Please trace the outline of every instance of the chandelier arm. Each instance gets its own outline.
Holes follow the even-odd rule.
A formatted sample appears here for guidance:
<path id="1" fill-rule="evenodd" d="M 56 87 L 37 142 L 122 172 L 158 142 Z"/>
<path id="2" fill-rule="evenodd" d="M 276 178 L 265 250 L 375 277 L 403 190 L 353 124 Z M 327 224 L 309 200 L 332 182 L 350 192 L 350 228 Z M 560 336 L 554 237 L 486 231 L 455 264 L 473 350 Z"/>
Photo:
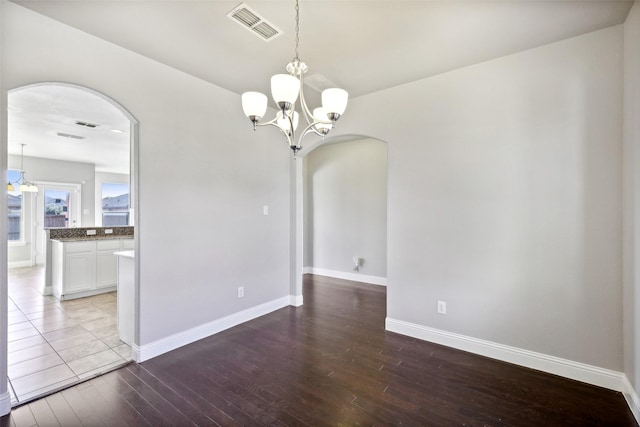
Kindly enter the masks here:
<path id="1" fill-rule="evenodd" d="M 304 130 L 300 135 L 298 142 L 298 146 L 301 146 L 302 139 L 308 134 L 312 132 L 319 136 L 324 137 L 324 135 L 323 135 L 316 130 L 315 127 L 319 122 L 314 122 L 307 126 Z"/>
<path id="2" fill-rule="evenodd" d="M 275 123 L 275 120 L 271 120 L 273 121 L 264 124 L 261 126 L 265 126 L 270 125 L 275 127 L 283 133 L 287 139 L 288 145 L 291 147 L 293 147 L 292 143 L 293 141 L 290 135 L 283 129 Z"/>
<path id="3" fill-rule="evenodd" d="M 262 127 L 270 125 L 275 125 L 277 118 L 277 117 L 267 122 L 260 123 L 256 123 L 256 127 Z"/>
<path id="4" fill-rule="evenodd" d="M 304 88 L 303 73 L 300 73 L 299 79 L 300 81 L 300 94 L 299 96 L 301 108 L 306 121 L 309 126 L 314 120 L 312 120 L 313 116 L 310 110 L 307 105 L 306 100 L 304 96 Z"/>

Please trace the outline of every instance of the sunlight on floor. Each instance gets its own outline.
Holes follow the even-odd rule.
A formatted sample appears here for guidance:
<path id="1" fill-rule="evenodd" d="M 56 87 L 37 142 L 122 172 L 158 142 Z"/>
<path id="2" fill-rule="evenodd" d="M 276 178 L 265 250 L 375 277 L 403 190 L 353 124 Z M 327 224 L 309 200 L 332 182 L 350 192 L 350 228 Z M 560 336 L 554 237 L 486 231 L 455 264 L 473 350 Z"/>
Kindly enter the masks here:
<path id="1" fill-rule="evenodd" d="M 10 269 L 8 275 L 8 379 L 13 405 L 18 404 L 104 372 L 131 360 L 131 351 L 129 346 L 120 341 L 117 326 L 117 300 L 115 292 L 61 302 L 53 296 L 43 296 L 40 291 L 44 278 L 44 267 Z"/>

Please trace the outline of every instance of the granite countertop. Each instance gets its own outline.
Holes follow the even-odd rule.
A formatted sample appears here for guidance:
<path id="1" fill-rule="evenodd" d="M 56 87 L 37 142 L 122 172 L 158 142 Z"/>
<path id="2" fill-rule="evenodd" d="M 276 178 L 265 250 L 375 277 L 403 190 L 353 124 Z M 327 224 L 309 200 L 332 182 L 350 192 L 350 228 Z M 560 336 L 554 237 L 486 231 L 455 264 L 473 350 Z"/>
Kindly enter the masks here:
<path id="1" fill-rule="evenodd" d="M 66 242 L 92 241 L 103 240 L 113 240 L 132 239 L 135 237 L 132 235 L 93 235 L 89 236 L 66 237 L 62 238 L 52 238 L 51 241 Z"/>

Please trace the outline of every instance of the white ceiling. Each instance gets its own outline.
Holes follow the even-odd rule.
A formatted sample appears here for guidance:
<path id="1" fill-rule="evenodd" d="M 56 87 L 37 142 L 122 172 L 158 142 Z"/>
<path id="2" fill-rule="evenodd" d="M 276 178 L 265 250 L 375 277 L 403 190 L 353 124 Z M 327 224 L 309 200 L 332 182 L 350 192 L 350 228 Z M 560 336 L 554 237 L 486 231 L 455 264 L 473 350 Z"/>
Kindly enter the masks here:
<path id="1" fill-rule="evenodd" d="M 350 92 L 351 98 L 607 27 L 623 23 L 634 1 L 599 0 L 468 0 L 421 1 L 375 0 L 300 0 L 300 58 L 310 66 L 307 78 L 317 74 Z M 249 6 L 285 33 L 270 42 L 263 41 L 225 16 L 242 1 L 205 0 L 149 1 L 120 0 L 116 1 L 34 1 L 12 0 L 16 3 L 86 32 L 237 93 L 253 90 L 269 93 L 269 79 L 272 74 L 284 72 L 284 66 L 294 57 L 294 1 L 246 0 Z"/>
<path id="2" fill-rule="evenodd" d="M 99 172 L 129 173 L 130 122 L 122 112 L 102 97 L 73 87 L 58 85 L 37 85 L 8 92 L 8 154 L 20 154 L 21 144 L 25 144 L 24 151 L 25 156 L 80 162 L 93 163 Z M 100 125 L 94 128 L 77 125 L 76 121 Z M 58 133 L 85 137 L 81 139 L 59 136 Z"/>

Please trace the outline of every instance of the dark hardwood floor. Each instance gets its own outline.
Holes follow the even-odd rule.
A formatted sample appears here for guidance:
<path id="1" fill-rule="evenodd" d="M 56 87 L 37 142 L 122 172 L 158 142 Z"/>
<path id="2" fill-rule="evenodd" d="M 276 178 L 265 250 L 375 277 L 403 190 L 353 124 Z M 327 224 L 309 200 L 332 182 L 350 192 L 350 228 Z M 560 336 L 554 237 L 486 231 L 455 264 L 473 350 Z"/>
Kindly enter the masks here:
<path id="1" fill-rule="evenodd" d="M 317 276 L 305 276 L 304 307 L 288 307 L 143 363 L 128 366 L 20 407 L 1 419 L 1 426 L 191 426 L 195 425 L 246 426 L 302 426 L 307 425 L 336 426 L 376 425 L 438 426 L 636 426 L 622 394 L 384 331 L 386 288 Z"/>

